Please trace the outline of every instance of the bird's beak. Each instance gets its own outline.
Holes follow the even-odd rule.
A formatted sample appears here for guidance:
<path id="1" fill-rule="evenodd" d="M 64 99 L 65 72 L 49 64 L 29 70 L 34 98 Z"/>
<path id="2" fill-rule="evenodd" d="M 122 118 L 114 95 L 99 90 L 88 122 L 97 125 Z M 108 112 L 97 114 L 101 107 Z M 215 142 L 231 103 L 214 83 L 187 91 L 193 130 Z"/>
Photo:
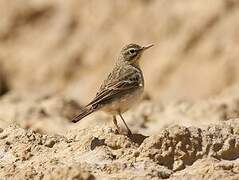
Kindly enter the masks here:
<path id="1" fill-rule="evenodd" d="M 146 46 L 142 47 L 142 49 L 143 51 L 150 48 L 154 46 L 154 44 L 153 44 Z"/>

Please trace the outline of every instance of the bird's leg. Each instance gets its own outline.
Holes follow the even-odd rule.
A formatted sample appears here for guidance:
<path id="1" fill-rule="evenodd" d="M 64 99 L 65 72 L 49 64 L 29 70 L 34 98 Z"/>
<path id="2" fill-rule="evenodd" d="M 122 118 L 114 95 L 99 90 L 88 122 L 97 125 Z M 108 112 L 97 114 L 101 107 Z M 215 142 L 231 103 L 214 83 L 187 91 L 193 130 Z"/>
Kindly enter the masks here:
<path id="1" fill-rule="evenodd" d="M 117 130 L 117 133 L 120 133 L 120 129 L 117 123 L 117 120 L 115 114 L 113 117 L 113 122 Z"/>
<path id="2" fill-rule="evenodd" d="M 128 133 L 128 135 L 132 135 L 132 133 L 128 126 L 127 125 L 123 117 L 119 111 L 119 115 L 127 129 Z"/>

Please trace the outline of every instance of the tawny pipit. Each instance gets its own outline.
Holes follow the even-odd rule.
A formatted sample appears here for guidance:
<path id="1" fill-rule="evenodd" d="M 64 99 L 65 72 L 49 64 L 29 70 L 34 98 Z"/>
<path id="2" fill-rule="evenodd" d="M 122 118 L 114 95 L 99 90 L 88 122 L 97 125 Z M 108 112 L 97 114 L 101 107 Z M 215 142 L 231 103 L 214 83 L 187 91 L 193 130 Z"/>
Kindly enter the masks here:
<path id="1" fill-rule="evenodd" d="M 85 108 L 82 113 L 73 118 L 72 122 L 77 122 L 88 115 L 98 110 L 102 110 L 109 113 L 113 116 L 113 122 L 116 127 L 118 132 L 120 132 L 120 129 L 117 123 L 116 115 L 119 115 L 126 127 L 129 135 L 132 134 L 130 130 L 122 116 L 122 114 L 139 101 L 143 93 L 144 87 L 144 80 L 142 71 L 139 65 L 139 61 L 142 54 L 145 50 L 153 46 L 153 45 L 146 46 L 142 47 L 136 44 L 129 44 L 124 47 L 121 51 L 112 71 L 108 76 L 101 86 L 95 97 Z"/>

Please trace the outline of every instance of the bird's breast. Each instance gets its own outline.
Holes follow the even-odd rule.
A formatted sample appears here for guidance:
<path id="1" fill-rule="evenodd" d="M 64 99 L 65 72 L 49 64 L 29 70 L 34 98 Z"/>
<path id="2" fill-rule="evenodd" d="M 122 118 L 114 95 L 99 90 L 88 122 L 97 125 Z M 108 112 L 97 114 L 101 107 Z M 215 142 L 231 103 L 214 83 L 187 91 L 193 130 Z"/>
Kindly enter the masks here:
<path id="1" fill-rule="evenodd" d="M 135 105 L 142 99 L 143 91 L 143 83 L 142 86 L 135 90 L 130 93 L 127 94 L 114 101 L 113 101 L 102 108 L 102 110 L 113 115 L 119 114 L 117 113 L 120 111 L 122 113 L 126 111 Z"/>

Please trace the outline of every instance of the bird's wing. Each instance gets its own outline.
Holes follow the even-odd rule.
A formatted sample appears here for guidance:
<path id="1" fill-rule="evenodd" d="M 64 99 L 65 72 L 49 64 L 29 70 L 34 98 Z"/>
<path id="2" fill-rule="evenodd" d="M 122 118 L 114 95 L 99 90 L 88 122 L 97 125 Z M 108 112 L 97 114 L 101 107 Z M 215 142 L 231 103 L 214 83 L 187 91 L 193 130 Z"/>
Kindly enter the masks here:
<path id="1" fill-rule="evenodd" d="M 130 91 L 134 89 L 137 89 L 140 85 L 140 74 L 135 72 L 136 71 L 131 71 L 122 76 L 121 78 L 114 81 L 106 82 L 104 86 L 101 87 L 99 92 L 95 95 L 97 96 L 86 106 L 91 106 L 95 107 L 99 105 L 103 104 L 109 101 L 114 98 L 115 98 L 116 94 L 119 97 L 124 95 Z"/>

